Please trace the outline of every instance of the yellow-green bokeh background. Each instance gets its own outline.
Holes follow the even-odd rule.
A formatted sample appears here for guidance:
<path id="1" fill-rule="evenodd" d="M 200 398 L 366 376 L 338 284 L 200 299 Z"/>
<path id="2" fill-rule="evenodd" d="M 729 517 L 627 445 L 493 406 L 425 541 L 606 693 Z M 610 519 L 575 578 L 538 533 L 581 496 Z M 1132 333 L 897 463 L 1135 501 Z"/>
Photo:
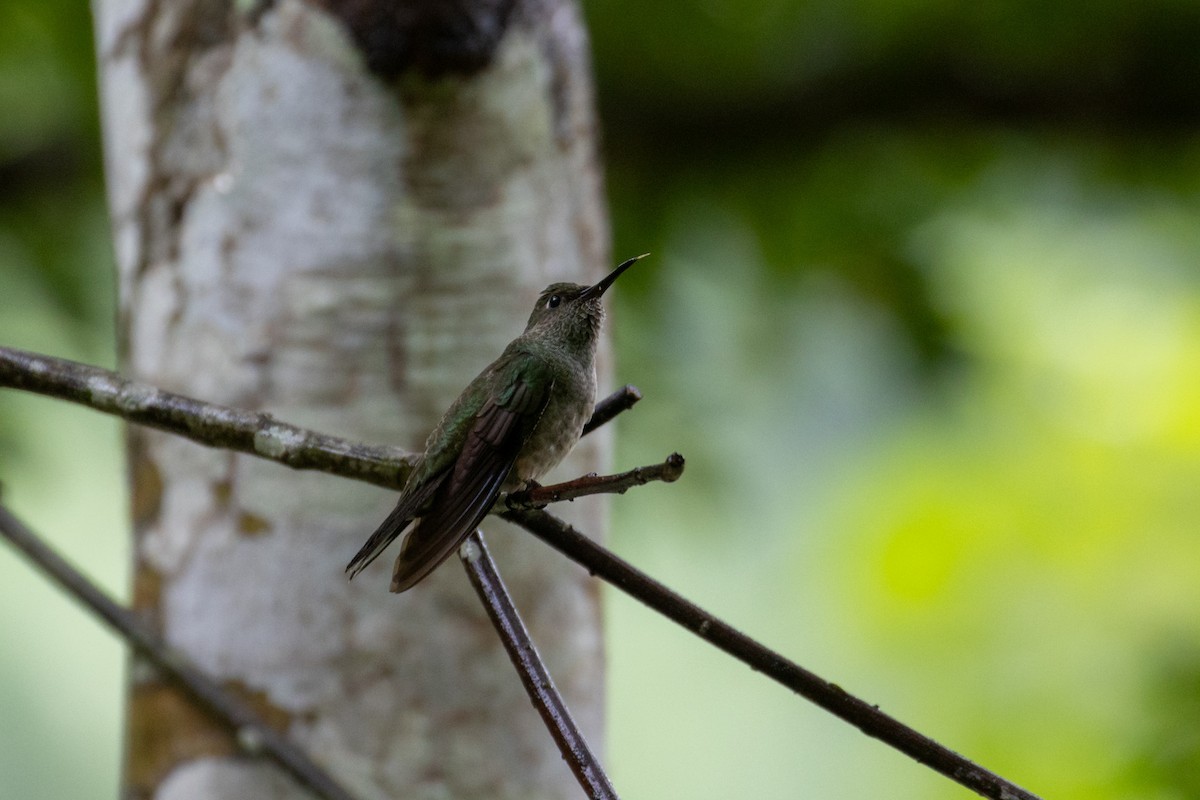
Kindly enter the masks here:
<path id="1" fill-rule="evenodd" d="M 1187 2 L 1024 4 L 725 2 L 586 2 L 594 41 L 618 257 L 653 250 L 653 259 L 623 280 L 613 305 L 620 380 L 639 384 L 648 399 L 618 423 L 618 464 L 647 463 L 679 449 L 690 461 L 680 484 L 639 489 L 613 501 L 612 547 L 662 580 L 810 668 L 1046 798 L 1165 800 L 1200 797 L 1200 118 L 1200 6 Z M 622 596 L 608 595 L 611 717 L 607 748 L 613 781 L 628 798 L 958 798 L 969 794 L 743 668 Z M 89 19 L 79 5 L 17 1 L 0 8 L 0 344 L 113 364 L 111 259 L 102 205 Z M 110 798 L 116 794 L 123 664 L 122 647 L 3 546 L 0 553 L 0 798 Z M 120 428 L 111 420 L 49 400 L 0 391 L 0 475 L 7 503 L 106 588 L 124 597 L 128 566 Z"/>

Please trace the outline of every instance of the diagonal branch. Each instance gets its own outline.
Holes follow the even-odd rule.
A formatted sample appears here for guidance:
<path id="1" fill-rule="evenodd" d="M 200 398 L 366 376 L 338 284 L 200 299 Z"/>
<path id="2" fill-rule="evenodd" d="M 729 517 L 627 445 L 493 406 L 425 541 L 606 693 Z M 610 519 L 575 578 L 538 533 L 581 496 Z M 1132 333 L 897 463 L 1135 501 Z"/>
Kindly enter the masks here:
<path id="1" fill-rule="evenodd" d="M 548 486 L 540 486 L 530 489 L 512 492 L 506 497 L 506 506 L 511 509 L 521 508 L 526 509 L 543 507 L 549 503 L 574 500 L 579 497 L 603 493 L 623 494 L 630 488 L 654 481 L 674 482 L 682 475 L 685 464 L 683 456 L 678 453 L 673 453 L 661 463 L 638 468 L 614 475 L 598 476 L 593 473 L 573 480 Z"/>
<path id="2" fill-rule="evenodd" d="M 725 652 L 852 725 L 983 796 L 1000 800 L 1037 800 L 1035 795 L 977 765 L 833 684 L 808 671 L 735 629 L 592 541 L 566 523 L 541 510 L 508 510 L 501 514 L 502 518 L 521 526 L 601 578 Z"/>
<path id="3" fill-rule="evenodd" d="M 264 723 L 252 709 L 207 676 L 145 627 L 132 612 L 115 602 L 85 576 L 76 570 L 0 504 L 0 533 L 58 585 L 105 622 L 131 644 L 134 649 L 214 716 L 233 730 L 238 745 L 250 755 L 262 754 L 271 759 L 316 796 L 330 800 L 354 800 L 353 796 L 303 751 L 278 732 Z"/>
<path id="4" fill-rule="evenodd" d="M 534 705 L 579 783 L 591 800 L 617 800 L 617 795 L 603 769 L 579 730 L 534 645 L 493 562 L 481 533 L 476 530 L 459 549 L 460 558 L 476 591 L 484 605 Z"/>
<path id="5" fill-rule="evenodd" d="M 173 433 L 203 445 L 245 453 L 281 463 L 292 468 L 328 472 L 390 488 L 400 488 L 411 467 L 413 455 L 399 448 L 360 444 L 316 432 L 274 419 L 271 415 L 212 404 L 124 378 L 117 373 L 64 359 L 0 347 L 0 387 L 11 387 L 78 403 L 132 422 Z"/>
<path id="6" fill-rule="evenodd" d="M 1036 800 L 1036 796 L 964 758 L 733 629 L 543 511 L 509 509 L 500 516 L 523 526 L 596 574 L 730 654 L 867 733 L 981 795 L 998 800 Z M 359 445 L 271 420 L 265 415 L 214 406 L 129 381 L 111 372 L 72 362 L 0 347 L 0 387 L 9 386 L 77 402 L 126 419 L 175 432 L 209 446 L 223 447 L 226 438 L 221 426 L 204 415 L 228 413 L 257 425 L 264 420 L 289 432 L 301 443 L 321 442 L 324 446 L 305 451 L 307 460 L 289 457 L 293 449 L 245 447 L 245 432 L 235 437 L 244 446 L 232 448 L 298 468 L 310 468 L 379 485 L 397 487 L 408 467 L 406 461 L 388 462 L 386 452 L 404 454 L 394 449 Z M 632 405 L 641 394 L 630 386 L 599 403 L 589 431 Z M 263 435 L 265 440 L 277 440 L 278 436 Z"/>

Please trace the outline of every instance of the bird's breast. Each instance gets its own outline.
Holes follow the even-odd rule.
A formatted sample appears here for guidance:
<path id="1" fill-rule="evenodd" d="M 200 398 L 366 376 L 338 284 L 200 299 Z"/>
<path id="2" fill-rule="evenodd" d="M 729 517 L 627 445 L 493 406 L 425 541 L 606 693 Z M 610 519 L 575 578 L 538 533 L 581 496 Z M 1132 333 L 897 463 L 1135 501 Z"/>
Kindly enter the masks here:
<path id="1" fill-rule="evenodd" d="M 565 369 L 557 376 L 546 407 L 518 456 L 512 476 L 519 485 L 531 480 L 538 480 L 560 462 L 579 440 L 584 425 L 590 417 L 595 404 L 596 382 L 594 365 L 589 365 L 588 369 Z"/>

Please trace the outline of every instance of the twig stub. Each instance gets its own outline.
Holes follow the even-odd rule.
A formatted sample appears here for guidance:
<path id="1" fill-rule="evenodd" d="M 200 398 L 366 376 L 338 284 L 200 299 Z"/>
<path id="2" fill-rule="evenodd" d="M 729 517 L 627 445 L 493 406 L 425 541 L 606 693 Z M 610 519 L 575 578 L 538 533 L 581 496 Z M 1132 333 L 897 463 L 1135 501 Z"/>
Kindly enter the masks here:
<path id="1" fill-rule="evenodd" d="M 582 435 L 586 435 L 610 421 L 621 413 L 628 410 L 642 399 L 642 394 L 637 387 L 628 384 L 609 395 L 597 403 L 592 416 L 584 426 Z"/>
<path id="2" fill-rule="evenodd" d="M 683 456 L 673 452 L 663 463 L 638 467 L 623 473 L 601 476 L 592 473 L 567 482 L 512 492 L 507 496 L 505 503 L 507 508 L 540 508 L 552 502 L 570 501 L 580 497 L 597 494 L 623 494 L 630 488 L 654 481 L 675 482 L 682 474 L 685 463 Z"/>

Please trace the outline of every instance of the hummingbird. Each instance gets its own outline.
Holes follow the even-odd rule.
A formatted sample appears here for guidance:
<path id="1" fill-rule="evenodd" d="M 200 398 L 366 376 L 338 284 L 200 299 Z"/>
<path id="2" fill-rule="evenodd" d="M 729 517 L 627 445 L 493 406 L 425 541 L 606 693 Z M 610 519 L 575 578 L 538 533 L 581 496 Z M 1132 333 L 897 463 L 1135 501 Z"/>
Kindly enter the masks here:
<path id="1" fill-rule="evenodd" d="M 351 579 L 372 562 L 416 520 L 405 537 L 395 563 L 390 591 L 398 593 L 413 587 L 455 551 L 491 509 L 501 493 L 533 485 L 575 446 L 593 410 L 596 390 L 595 353 L 603 317 L 602 296 L 621 274 L 646 254 L 626 260 L 596 284 L 553 283 L 540 293 L 524 331 L 466 387 L 451 405 L 427 439 L 424 452 L 413 467 L 395 507 L 345 567 Z"/>

